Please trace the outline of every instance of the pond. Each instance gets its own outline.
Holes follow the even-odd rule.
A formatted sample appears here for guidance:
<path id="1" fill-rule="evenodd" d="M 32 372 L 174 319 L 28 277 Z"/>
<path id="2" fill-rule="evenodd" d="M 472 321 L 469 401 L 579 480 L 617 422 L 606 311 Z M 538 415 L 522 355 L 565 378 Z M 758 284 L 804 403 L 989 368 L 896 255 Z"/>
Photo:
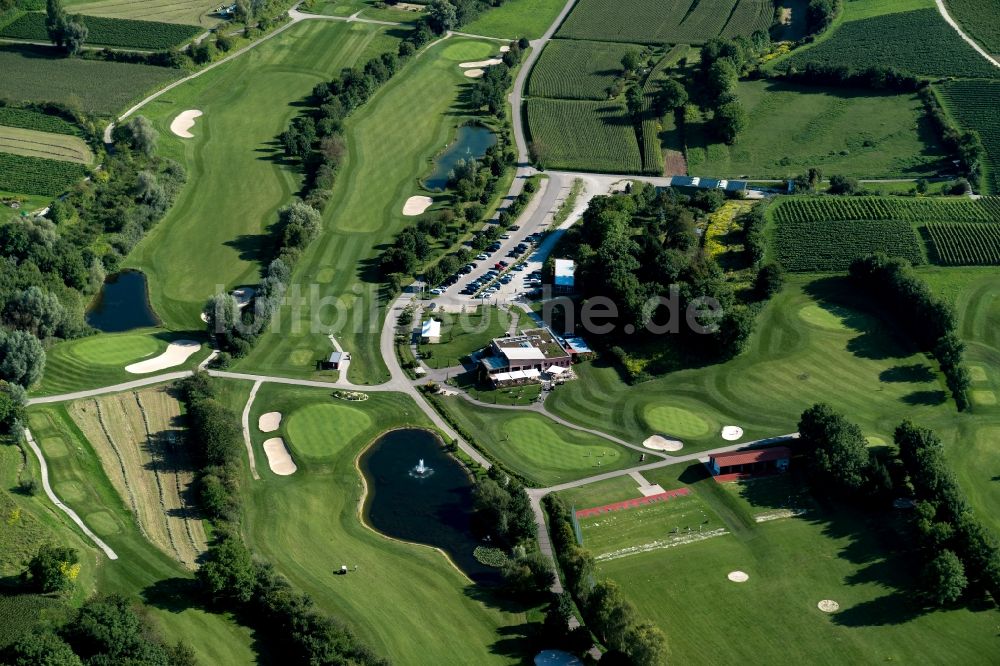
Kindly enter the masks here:
<path id="1" fill-rule="evenodd" d="M 424 181 L 425 187 L 430 190 L 442 191 L 446 188 L 450 173 L 454 168 L 459 160 L 473 158 L 478 159 L 484 156 L 489 148 L 497 143 L 497 137 L 490 129 L 476 125 L 466 125 L 459 128 L 456 140 L 440 155 L 436 158 L 434 173 Z"/>
<path id="2" fill-rule="evenodd" d="M 378 439 L 360 458 L 360 467 L 369 487 L 364 510 L 367 522 L 383 534 L 407 541 L 435 546 L 443 550 L 474 582 L 490 584 L 500 582 L 499 570 L 481 565 L 472 555 L 479 542 L 471 534 L 473 484 L 466 470 L 442 448 L 440 440 L 431 432 L 420 429 L 403 429 L 389 432 Z M 418 469 L 422 460 L 425 469 Z"/>
<path id="3" fill-rule="evenodd" d="M 108 276 L 101 290 L 97 295 L 86 314 L 86 323 L 103 332 L 119 332 L 140 328 L 159 325 L 159 321 L 152 309 L 149 302 L 145 275 L 141 272 L 129 270 Z"/>

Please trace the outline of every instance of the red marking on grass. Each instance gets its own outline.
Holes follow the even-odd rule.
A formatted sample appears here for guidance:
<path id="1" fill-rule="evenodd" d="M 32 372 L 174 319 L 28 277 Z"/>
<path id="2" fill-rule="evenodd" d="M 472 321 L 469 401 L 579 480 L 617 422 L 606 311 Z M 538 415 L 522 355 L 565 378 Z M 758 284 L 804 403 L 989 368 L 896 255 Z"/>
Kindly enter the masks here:
<path id="1" fill-rule="evenodd" d="M 613 511 L 623 510 L 642 506 L 661 501 L 666 501 L 673 498 L 683 496 L 690 494 L 690 489 L 685 487 L 677 489 L 670 490 L 651 496 L 643 497 L 607 504 L 602 506 L 578 510 L 576 512 L 576 517 L 581 518 L 590 517 Z"/>

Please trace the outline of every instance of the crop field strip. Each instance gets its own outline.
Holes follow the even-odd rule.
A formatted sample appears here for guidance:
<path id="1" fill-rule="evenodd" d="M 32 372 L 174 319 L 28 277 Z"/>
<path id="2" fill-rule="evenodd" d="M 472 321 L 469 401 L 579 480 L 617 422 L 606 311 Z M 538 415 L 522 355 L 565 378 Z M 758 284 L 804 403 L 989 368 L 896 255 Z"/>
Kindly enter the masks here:
<path id="1" fill-rule="evenodd" d="M 10 153 L 25 156 L 86 164 L 91 164 L 94 159 L 92 152 L 84 141 L 78 137 L 69 135 L 51 133 L 19 128 L 13 128 L 0 125 L 0 152 Z"/>
<path id="2" fill-rule="evenodd" d="M 11 100 L 31 100 L 39 102 L 78 103 L 85 112 L 111 116 L 139 99 L 150 91 L 182 76 L 181 70 L 147 65 L 56 57 L 49 48 L 23 45 L 1 45 L 0 50 L 0 98 Z"/>
<path id="3" fill-rule="evenodd" d="M 27 109 L 0 106 L 0 126 L 21 128 L 57 134 L 76 135 L 82 134 L 79 127 L 66 119 L 58 116 Z"/>
<path id="4" fill-rule="evenodd" d="M 164 49 L 177 46 L 191 39 L 201 31 L 199 27 L 181 24 L 105 17 L 83 16 L 83 22 L 88 28 L 87 44 L 105 46 L 150 49 Z M 45 42 L 49 39 L 45 24 L 45 13 L 31 12 L 23 15 L 0 30 L 0 37 Z"/>
<path id="5" fill-rule="evenodd" d="M 621 61 L 626 52 L 643 50 L 641 46 L 632 44 L 556 39 L 547 45 L 531 73 L 528 89 L 529 95 L 535 97 L 587 100 L 608 100 L 609 90 L 623 73 Z"/>
<path id="6" fill-rule="evenodd" d="M 206 20 L 207 15 L 211 14 L 221 3 L 217 1 L 195 0 L 102 0 L 95 2 L 89 2 L 68 4 L 67 11 L 71 13 L 79 13 L 89 16 L 95 16 L 196 25 L 209 25 L 218 22 L 214 20 Z"/>
<path id="7" fill-rule="evenodd" d="M 689 51 L 689 45 L 681 44 L 673 47 L 664 55 L 648 74 L 643 85 L 643 89 L 645 108 L 641 127 L 642 135 L 641 153 L 644 173 L 659 176 L 664 173 L 664 164 L 663 151 L 659 134 L 661 129 L 660 119 L 653 116 L 652 107 L 654 98 L 661 85 L 666 79 L 665 73 Z"/>
<path id="8" fill-rule="evenodd" d="M 1000 265 L 1000 224 L 992 223 L 929 223 L 926 227 L 931 244 L 932 255 L 937 263 L 953 266 L 970 265 Z"/>
<path id="9" fill-rule="evenodd" d="M 642 160 L 634 129 L 622 102 L 614 101 L 579 101 L 532 98 L 527 101 L 528 124 L 533 141 L 540 146 L 546 168 L 631 173 L 642 173 Z"/>
<path id="10" fill-rule="evenodd" d="M 1000 9 L 994 0 L 944 0 L 950 15 L 960 24 L 965 32 L 982 46 L 988 52 L 994 55 L 1000 54 Z"/>
<path id="11" fill-rule="evenodd" d="M 566 38 L 653 43 L 701 43 L 720 35 L 731 37 L 750 34 L 756 30 L 769 28 L 773 18 L 773 4 L 767 0 L 633 0 L 613 3 L 602 0 L 580 0 L 558 31 L 557 36 Z"/>
<path id="12" fill-rule="evenodd" d="M 954 76 L 988 78 L 1000 78 L 1000 70 L 983 58 L 952 29 L 934 8 L 888 14 L 842 23 L 829 38 L 800 52 L 783 62 L 801 69 L 808 63 L 830 66 L 862 67 L 874 63 L 917 75 L 934 76 Z"/>
<path id="13" fill-rule="evenodd" d="M 786 270 L 794 272 L 826 272 L 847 270 L 854 259 L 877 252 L 883 252 L 890 256 L 905 258 L 915 265 L 925 263 L 916 231 L 910 223 L 902 220 L 833 220 L 820 221 L 785 220 L 777 223 L 774 235 L 774 257 Z"/>
<path id="14" fill-rule="evenodd" d="M 931 198 L 925 199 L 898 197 L 811 197 L 785 199 L 772 207 L 771 213 L 777 222 L 814 222 L 830 220 L 898 220 L 910 222 L 1000 222 L 1000 197 L 986 197 L 975 200 L 964 198 Z"/>
<path id="15" fill-rule="evenodd" d="M 953 81 L 934 86 L 948 112 L 964 129 L 976 131 L 979 135 L 988 157 L 988 163 L 985 167 L 985 183 L 990 193 L 1000 195 L 1000 81 Z"/>
<path id="16" fill-rule="evenodd" d="M 180 406 L 162 387 L 78 402 L 70 406 L 70 414 L 96 450 L 106 473 L 125 503 L 133 512 L 143 536 L 188 568 L 194 568 L 198 555 L 206 549 L 206 537 L 201 521 L 194 518 L 185 499 L 193 480 L 189 459 L 184 450 L 183 431 L 179 428 Z"/>
<path id="17" fill-rule="evenodd" d="M 28 195 L 53 196 L 60 194 L 87 174 L 87 168 L 79 163 L 19 155 L 0 151 L 0 190 L 14 192 Z"/>

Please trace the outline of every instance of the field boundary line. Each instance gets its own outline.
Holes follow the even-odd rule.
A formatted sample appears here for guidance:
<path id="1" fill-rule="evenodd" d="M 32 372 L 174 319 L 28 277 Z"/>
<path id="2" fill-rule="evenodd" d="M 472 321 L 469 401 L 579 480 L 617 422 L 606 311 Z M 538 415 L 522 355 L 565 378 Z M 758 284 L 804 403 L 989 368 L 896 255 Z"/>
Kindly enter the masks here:
<path id="1" fill-rule="evenodd" d="M 111 560 L 117 560 L 118 556 L 111 548 L 94 533 L 87 526 L 75 511 L 61 502 L 52 490 L 49 480 L 47 463 L 41 450 L 35 442 L 29 429 L 25 427 L 24 432 L 27 443 L 39 462 L 41 473 L 43 489 L 48 498 L 74 522 L 79 526 L 86 536 L 92 540 Z"/>
<path id="2" fill-rule="evenodd" d="M 944 0 L 935 0 L 937 8 L 942 17 L 958 34 L 961 38 L 971 46 L 983 57 L 996 67 L 1000 68 L 1000 62 L 993 57 L 980 45 L 963 31 L 961 27 L 949 14 L 945 5 Z"/>
<path id="3" fill-rule="evenodd" d="M 264 382 L 258 379 L 253 385 L 241 417 L 244 442 L 247 451 L 252 478 L 260 481 L 260 477 L 257 471 L 250 430 L 249 418 L 251 409 L 258 391 Z"/>

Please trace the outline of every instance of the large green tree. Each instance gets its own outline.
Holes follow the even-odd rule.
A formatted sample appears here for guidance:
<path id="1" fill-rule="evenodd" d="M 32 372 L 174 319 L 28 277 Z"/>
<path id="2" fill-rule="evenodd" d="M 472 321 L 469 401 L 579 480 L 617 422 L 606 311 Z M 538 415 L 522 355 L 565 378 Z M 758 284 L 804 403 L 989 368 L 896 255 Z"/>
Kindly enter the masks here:
<path id="1" fill-rule="evenodd" d="M 62 592 L 69 589 L 74 583 L 79 572 L 79 556 L 75 549 L 67 547 L 62 547 L 46 544 L 41 547 L 36 554 L 29 562 L 23 576 L 26 582 L 42 593 Z"/>
<path id="2" fill-rule="evenodd" d="M 29 387 L 41 378 L 45 363 L 45 352 L 40 342 L 31 334 L 24 331 L 10 331 L 0 328 L 0 379 L 21 385 L 25 388 Z"/>

